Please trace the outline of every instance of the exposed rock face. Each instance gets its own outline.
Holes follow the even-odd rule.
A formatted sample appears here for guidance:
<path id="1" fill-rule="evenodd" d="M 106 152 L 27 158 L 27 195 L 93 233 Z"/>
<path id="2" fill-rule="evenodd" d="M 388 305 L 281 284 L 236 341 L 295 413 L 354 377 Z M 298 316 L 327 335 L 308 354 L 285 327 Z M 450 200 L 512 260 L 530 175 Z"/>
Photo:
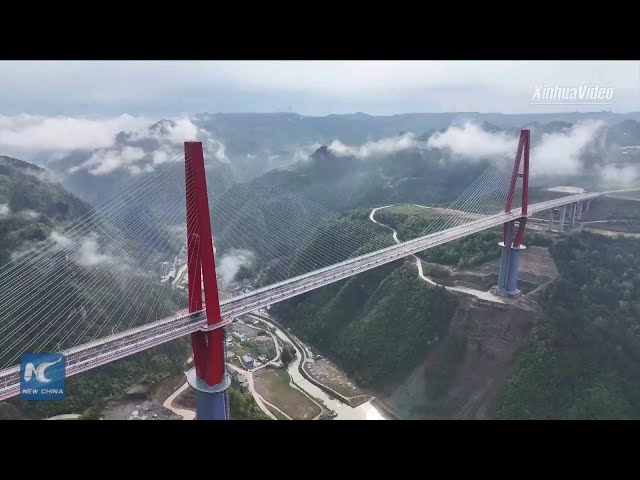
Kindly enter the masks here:
<path id="1" fill-rule="evenodd" d="M 512 305 L 502 305 L 468 298 L 458 309 L 450 327 L 450 333 L 441 342 L 389 397 L 385 399 L 402 419 L 422 419 L 445 418 L 468 419 L 485 418 L 492 401 L 509 374 L 515 355 L 525 341 L 537 315 L 536 305 L 529 298 Z"/>

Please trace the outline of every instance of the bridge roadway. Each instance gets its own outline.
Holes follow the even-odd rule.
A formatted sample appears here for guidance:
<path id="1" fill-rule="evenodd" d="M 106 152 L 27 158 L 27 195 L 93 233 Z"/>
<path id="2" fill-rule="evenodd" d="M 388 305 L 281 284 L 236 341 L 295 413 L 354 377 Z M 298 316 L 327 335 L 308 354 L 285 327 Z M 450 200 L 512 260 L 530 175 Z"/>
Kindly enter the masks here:
<path id="1" fill-rule="evenodd" d="M 372 269 L 399 259 L 475 233 L 499 226 L 506 222 L 522 217 L 522 213 L 513 211 L 483 217 L 464 224 L 388 247 L 356 258 L 351 259 L 229 299 L 221 303 L 222 322 L 212 328 L 221 328 L 229 324 L 233 318 Z M 66 377 L 86 371 L 197 331 L 207 329 L 205 314 L 203 310 L 189 315 L 185 312 L 120 333 L 78 346 L 63 352 L 66 357 Z M 610 192 L 575 194 L 531 205 L 527 208 L 530 215 L 561 206 L 597 197 Z M 0 371 L 0 401 L 19 394 L 20 382 L 19 365 Z"/>

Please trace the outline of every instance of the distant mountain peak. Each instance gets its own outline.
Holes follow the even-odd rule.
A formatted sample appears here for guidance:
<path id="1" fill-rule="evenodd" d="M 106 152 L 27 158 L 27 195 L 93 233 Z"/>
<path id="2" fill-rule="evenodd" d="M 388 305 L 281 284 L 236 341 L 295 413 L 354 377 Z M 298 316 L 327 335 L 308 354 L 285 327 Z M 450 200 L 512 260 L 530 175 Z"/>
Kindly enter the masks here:
<path id="1" fill-rule="evenodd" d="M 334 157 L 333 153 L 331 151 L 327 146 L 323 145 L 322 145 L 313 152 L 310 157 L 313 159 L 322 159 L 330 157 Z"/>

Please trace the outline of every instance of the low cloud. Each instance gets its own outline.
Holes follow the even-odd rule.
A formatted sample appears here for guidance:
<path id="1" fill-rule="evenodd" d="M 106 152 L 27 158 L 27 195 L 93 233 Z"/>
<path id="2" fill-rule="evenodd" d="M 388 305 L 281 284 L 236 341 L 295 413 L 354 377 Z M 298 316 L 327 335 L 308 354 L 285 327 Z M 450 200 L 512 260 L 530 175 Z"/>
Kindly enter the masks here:
<path id="1" fill-rule="evenodd" d="M 98 236 L 95 234 L 91 234 L 79 239 L 75 239 L 58 232 L 54 231 L 50 235 L 50 240 L 54 242 L 57 251 L 63 251 L 69 255 L 69 258 L 79 265 L 87 267 L 91 267 L 97 265 L 115 263 L 115 258 L 107 254 L 100 252 L 100 248 L 98 242 Z"/>
<path id="2" fill-rule="evenodd" d="M 17 215 L 27 219 L 35 219 L 39 217 L 40 213 L 37 212 L 29 209 L 25 209 L 18 212 Z"/>
<path id="3" fill-rule="evenodd" d="M 225 287 L 231 284 L 241 267 L 250 267 L 253 263 L 255 259 L 254 253 L 248 250 L 240 249 L 231 249 L 221 257 L 217 271 L 223 284 Z"/>
<path id="4" fill-rule="evenodd" d="M 598 134 L 605 125 L 600 121 L 586 121 L 576 124 L 561 132 L 543 134 L 539 143 L 533 147 L 531 154 L 531 175 L 539 174 L 543 175 L 548 174 L 569 175 L 581 173 L 582 167 L 580 157 L 590 149 L 597 147 Z"/>
<path id="5" fill-rule="evenodd" d="M 96 238 L 90 238 L 92 237 L 82 239 L 77 250 L 76 259 L 77 263 L 83 266 L 90 267 L 102 264 L 114 262 L 114 258 L 108 255 L 100 253 L 98 244 Z"/>
<path id="6" fill-rule="evenodd" d="M 621 188 L 638 186 L 640 179 L 640 167 L 635 165 L 619 166 L 609 165 L 599 169 L 599 176 L 603 183 L 614 188 L 621 187 Z"/>
<path id="7" fill-rule="evenodd" d="M 101 119 L 94 119 L 79 117 L 66 117 L 62 116 L 48 117 L 34 115 L 22 114 L 14 116 L 6 116 L 0 115 L 0 148 L 16 151 L 33 152 L 47 151 L 56 152 L 66 152 L 74 150 L 89 150 L 108 147 L 114 144 L 116 135 L 122 131 L 136 130 L 150 125 L 151 121 L 144 117 L 137 117 L 125 114 L 117 117 Z"/>
<path id="8" fill-rule="evenodd" d="M 124 147 L 111 150 L 100 150 L 92 154 L 90 158 L 81 164 L 73 167 L 69 169 L 69 173 L 75 173 L 81 170 L 87 170 L 94 175 L 102 175 L 111 173 L 116 170 L 127 167 L 132 167 L 146 156 L 144 150 L 138 147 L 124 146 Z"/>
<path id="9" fill-rule="evenodd" d="M 338 156 L 353 156 L 360 159 L 364 159 L 372 156 L 383 155 L 389 155 L 401 151 L 416 148 L 421 144 L 416 139 L 415 134 L 409 132 L 398 136 L 386 138 L 380 140 L 367 142 L 359 146 L 352 146 L 346 145 L 338 140 L 334 140 L 328 147 L 331 152 Z"/>
<path id="10" fill-rule="evenodd" d="M 514 156 L 517 148 L 517 139 L 503 132 L 489 132 L 476 124 L 468 122 L 461 125 L 453 125 L 443 132 L 437 132 L 428 138 L 427 147 L 441 150 L 450 154 L 453 159 L 476 160 L 507 156 Z"/>
<path id="11" fill-rule="evenodd" d="M 184 141 L 193 140 L 202 141 L 206 159 L 214 159 L 220 162 L 228 163 L 225 146 L 209 132 L 198 127 L 186 116 L 155 122 L 144 116 L 123 115 L 107 118 L 68 117 L 62 116 L 49 117 L 36 115 L 21 114 L 13 116 L 0 115 L 0 151 L 22 159 L 44 163 L 64 161 L 73 151 L 81 155 L 79 163 L 67 170 L 72 173 L 84 170 L 94 175 L 105 175 L 122 169 L 134 175 L 154 171 L 154 167 L 165 163 L 182 155 Z M 54 179 L 51 174 L 42 174 Z"/>
<path id="12" fill-rule="evenodd" d="M 560 132 L 544 133 L 536 144 L 532 145 L 530 167 L 532 175 L 570 175 L 580 173 L 582 155 L 592 149 L 598 148 L 599 133 L 604 126 L 604 122 L 596 121 L 584 121 L 576 124 Z M 460 125 L 454 125 L 445 131 L 434 134 L 428 140 L 426 145 L 430 148 L 436 148 L 448 153 L 452 159 L 467 161 L 502 158 L 509 159 L 515 158 L 518 142 L 518 137 L 502 132 L 488 132 L 478 125 L 470 122 Z"/>
<path id="13" fill-rule="evenodd" d="M 11 214 L 11 210 L 8 204 L 4 203 L 0 203 L 0 218 L 3 218 L 8 216 Z"/>
<path id="14" fill-rule="evenodd" d="M 205 160 L 213 158 L 220 162 L 228 163 L 224 144 L 215 138 L 207 131 L 198 127 L 187 117 L 177 119 L 164 121 L 135 130 L 124 132 L 125 137 L 122 143 L 94 151 L 90 158 L 68 170 L 71 174 L 84 170 L 94 175 L 103 175 L 112 173 L 118 170 L 124 170 L 133 175 L 154 172 L 157 166 L 173 161 L 183 161 L 184 141 L 197 140 L 202 142 Z"/>

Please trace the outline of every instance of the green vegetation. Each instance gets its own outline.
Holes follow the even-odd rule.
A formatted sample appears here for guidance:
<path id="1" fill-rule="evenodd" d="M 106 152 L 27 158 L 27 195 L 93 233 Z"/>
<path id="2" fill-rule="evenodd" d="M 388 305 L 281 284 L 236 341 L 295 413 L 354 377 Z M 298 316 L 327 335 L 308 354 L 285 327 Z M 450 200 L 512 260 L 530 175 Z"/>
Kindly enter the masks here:
<path id="1" fill-rule="evenodd" d="M 475 266 L 498 257 L 500 253 L 497 243 L 501 240 L 501 233 L 497 230 L 487 230 L 420 253 L 418 254 L 424 261 L 448 265 L 454 265 L 461 268 Z M 425 218 L 424 209 L 417 210 L 417 207 L 403 206 L 402 210 L 396 207 L 392 212 L 382 210 L 376 213 L 376 218 L 381 222 L 394 228 L 398 233 L 398 239 L 403 242 L 424 235 L 428 228 L 434 224 L 437 220 Z"/>
<path id="2" fill-rule="evenodd" d="M 294 360 L 295 356 L 295 352 L 291 346 L 287 345 L 286 344 L 282 351 L 281 355 L 281 359 L 285 367 L 288 367 L 290 363 Z"/>
<path id="3" fill-rule="evenodd" d="M 389 381 L 404 375 L 423 357 L 435 337 L 441 338 L 447 334 L 449 322 L 457 305 L 456 299 L 441 288 L 432 288 L 418 278 L 415 266 L 410 263 L 396 262 L 320 289 L 314 292 L 274 305 L 271 311 L 298 335 L 332 357 L 360 384 L 376 386 L 388 385 Z"/>
<path id="4" fill-rule="evenodd" d="M 498 418 L 536 418 L 571 419 L 640 418 L 640 241 L 626 238 L 611 238 L 582 232 L 559 242 L 551 249 L 561 275 L 545 292 L 543 302 L 546 318 L 534 328 L 530 339 L 520 355 L 515 369 L 494 406 L 494 416 Z"/>
<path id="5" fill-rule="evenodd" d="M 67 222 L 87 212 L 90 207 L 67 191 L 49 172 L 32 164 L 8 157 L 0 156 L 0 266 L 9 261 L 12 253 L 29 244 L 44 240 L 57 223 Z"/>
<path id="6" fill-rule="evenodd" d="M 228 391 L 230 412 L 232 420 L 269 420 L 269 416 L 265 415 L 257 404 L 249 391 L 241 387 L 232 384 Z"/>
<path id="7" fill-rule="evenodd" d="M 500 253 L 497 243 L 503 239 L 501 233 L 495 230 L 486 230 L 465 238 L 460 239 L 420 253 L 420 257 L 427 261 L 432 262 L 449 265 L 455 265 L 461 268 L 476 266 L 498 257 Z"/>
<path id="8" fill-rule="evenodd" d="M 502 239 L 501 229 L 494 229 L 485 231 L 418 253 L 419 257 L 428 262 L 454 266 L 461 268 L 476 266 L 496 258 L 500 255 L 500 249 L 496 246 Z M 436 220 L 429 217 L 429 210 L 409 205 L 404 205 L 388 209 L 379 210 L 376 214 L 376 219 L 380 222 L 391 227 L 396 230 L 400 241 L 407 241 L 425 234 L 429 227 L 433 225 Z M 525 236 L 525 245 L 550 246 L 551 240 L 539 234 L 529 235 Z M 437 271 L 427 275 L 439 276 L 444 279 L 448 276 L 445 271 Z"/>
<path id="9" fill-rule="evenodd" d="M 24 419 L 24 416 L 17 407 L 8 402 L 0 402 L 0 420 L 11 420 Z"/>
<path id="10" fill-rule="evenodd" d="M 122 395 L 134 384 L 152 385 L 169 376 L 181 373 L 189 348 L 188 339 L 181 339 L 92 370 L 67 379 L 65 400 L 59 401 L 23 401 L 16 397 L 5 402 L 10 406 L 3 408 L 3 402 L 0 402 L 0 418 L 4 409 L 14 407 L 26 417 L 38 419 L 66 413 L 82 413 L 84 418 L 96 418 L 109 399 Z"/>
<path id="11" fill-rule="evenodd" d="M 32 309 L 29 318 L 31 324 L 42 321 L 43 325 L 55 318 L 66 318 L 65 322 L 58 322 L 59 328 L 49 330 L 48 342 L 31 345 L 29 336 L 21 336 L 20 329 L 2 349 L 3 362 L 11 360 L 24 351 L 37 348 L 42 351 L 57 351 L 61 340 L 72 334 L 71 340 L 85 341 L 112 333 L 111 326 L 104 329 L 107 318 L 122 318 L 117 331 L 147 322 L 159 312 L 175 312 L 184 301 L 184 293 L 173 290 L 169 284 L 159 284 L 159 273 L 130 268 L 126 274 L 132 279 L 127 283 L 122 281 L 122 273 L 114 269 L 102 269 L 80 265 L 67 259 L 64 252 L 57 252 L 40 259 L 33 265 L 26 263 L 22 267 L 27 275 L 36 273 L 44 278 L 55 278 L 56 296 L 66 299 L 55 307 Z M 47 171 L 29 163 L 6 157 L 0 157 L 0 205 L 4 206 L 0 216 L 0 264 L 4 265 L 10 258 L 12 253 L 47 238 L 53 229 L 58 229 L 88 211 L 90 207 L 65 190 Z M 59 402 L 24 402 L 17 399 L 1 404 L 0 415 L 16 417 L 16 411 L 28 418 L 42 418 L 63 413 L 83 413 L 83 417 L 92 418 L 98 415 L 105 401 L 111 397 L 123 394 L 131 385 L 139 383 L 149 385 L 173 373 L 180 372 L 188 350 L 188 342 L 180 340 L 68 379 L 66 400 Z M 149 257 L 140 253 L 146 247 L 136 238 L 126 238 L 119 225 L 108 224 L 97 218 L 95 225 L 108 233 L 109 242 L 122 241 L 130 267 Z M 6 293 L 0 284 L 0 311 L 6 312 L 2 322 L 10 322 L 17 311 L 14 296 Z M 138 292 L 154 290 L 158 297 L 156 302 L 142 302 L 134 308 L 127 302 L 118 301 L 131 293 L 131 288 Z M 38 305 L 42 295 L 48 294 L 46 289 L 33 288 L 21 293 L 21 303 Z M 159 229 L 159 224 L 139 210 L 132 218 L 147 221 L 147 229 Z M 94 282 L 85 282 L 90 270 Z M 104 294 L 105 288 L 109 288 L 109 295 Z"/>
<path id="12" fill-rule="evenodd" d="M 266 368 L 254 373 L 254 379 L 255 387 L 258 393 L 268 402 L 275 406 L 293 419 L 311 420 L 321 413 L 320 407 L 298 389 L 293 388 L 290 384 L 290 377 L 288 372 L 283 369 L 272 369 Z"/>
<path id="13" fill-rule="evenodd" d="M 259 336 L 251 340 L 244 341 L 238 345 L 242 348 L 237 348 L 235 352 L 239 355 L 243 355 L 248 353 L 255 358 L 259 357 L 260 355 L 264 355 L 268 358 L 271 359 L 275 357 L 276 353 L 274 342 L 270 336 L 259 337 Z"/>
<path id="14" fill-rule="evenodd" d="M 437 358 L 427 371 L 427 378 L 425 391 L 427 396 L 430 400 L 434 400 L 440 397 L 444 392 L 456 369 L 464 358 L 467 351 L 466 338 L 462 337 L 455 337 L 446 343 L 441 355 Z"/>
<path id="15" fill-rule="evenodd" d="M 599 220 L 607 220 L 611 222 L 620 221 L 626 221 L 632 223 L 637 223 L 640 219 L 640 202 L 636 200 L 607 197 L 598 197 L 591 201 L 589 212 L 583 209 L 583 220 L 587 221 L 592 218 Z"/>
<path id="16" fill-rule="evenodd" d="M 304 262 L 304 258 L 313 258 L 317 262 L 313 265 L 314 269 L 323 268 L 347 259 L 386 247 L 394 244 L 388 229 L 374 224 L 369 220 L 370 209 L 357 209 L 327 218 L 312 234 L 307 240 L 294 260 L 289 269 L 291 277 L 309 271 L 310 266 Z M 356 246 L 360 247 L 353 251 Z M 326 247 L 331 244 L 331 248 Z"/>

